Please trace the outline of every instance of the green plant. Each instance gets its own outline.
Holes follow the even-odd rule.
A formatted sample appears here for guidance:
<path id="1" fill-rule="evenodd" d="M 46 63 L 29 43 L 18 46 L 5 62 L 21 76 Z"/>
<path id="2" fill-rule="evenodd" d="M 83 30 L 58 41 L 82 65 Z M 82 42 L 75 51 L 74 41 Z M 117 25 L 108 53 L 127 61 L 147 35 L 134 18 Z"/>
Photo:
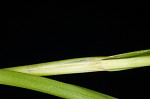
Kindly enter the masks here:
<path id="1" fill-rule="evenodd" d="M 129 69 L 146 66 L 150 66 L 150 49 L 146 50 L 144 50 L 132 52 L 121 54 L 109 56 L 98 57 L 94 57 L 78 58 L 65 60 L 52 62 L 29 65 L 7 68 L 0 69 L 0 84 L 9 85 L 34 90 L 45 93 L 50 94 L 64 98 L 75 99 L 117 99 L 117 98 L 94 91 L 78 86 L 69 84 L 42 77 L 39 76 L 43 76 L 58 75 L 64 74 L 81 73 L 89 72 L 102 71 L 116 71 Z"/>

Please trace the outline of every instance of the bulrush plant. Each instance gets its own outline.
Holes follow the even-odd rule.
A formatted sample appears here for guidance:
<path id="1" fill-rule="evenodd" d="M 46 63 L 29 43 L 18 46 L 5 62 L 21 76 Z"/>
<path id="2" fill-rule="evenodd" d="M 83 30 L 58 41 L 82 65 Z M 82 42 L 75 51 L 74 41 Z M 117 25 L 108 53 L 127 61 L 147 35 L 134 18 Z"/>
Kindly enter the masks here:
<path id="1" fill-rule="evenodd" d="M 67 74 L 84 73 L 88 72 L 105 71 L 119 71 L 124 70 L 141 67 L 148 66 L 150 66 L 150 49 L 146 49 L 148 50 L 144 50 L 131 52 L 120 54 L 109 56 L 92 57 L 78 58 L 64 60 L 51 62 L 35 64 L 6 68 L 4 68 L 0 69 L 0 84 L 18 87 L 24 88 L 41 92 L 67 99 L 118 99 L 116 98 L 105 94 L 101 93 L 88 89 L 78 86 L 54 80 L 48 78 L 42 77 L 40 76 L 45 76 L 60 75 Z"/>

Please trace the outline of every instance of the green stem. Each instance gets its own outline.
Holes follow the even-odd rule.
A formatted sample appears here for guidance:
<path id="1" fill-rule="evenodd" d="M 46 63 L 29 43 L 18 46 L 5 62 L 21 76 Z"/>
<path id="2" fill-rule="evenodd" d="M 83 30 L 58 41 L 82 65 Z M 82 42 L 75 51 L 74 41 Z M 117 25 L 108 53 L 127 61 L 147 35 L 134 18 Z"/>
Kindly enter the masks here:
<path id="1" fill-rule="evenodd" d="M 78 73 L 92 72 L 101 71 L 114 71 L 123 70 L 140 67 L 149 66 L 150 66 L 150 55 L 145 55 L 147 56 L 140 56 L 128 58 L 109 59 L 108 60 L 106 56 L 106 61 L 104 57 L 95 57 L 71 59 L 67 60 L 52 62 L 36 64 L 24 66 L 14 67 L 10 68 L 6 68 L 6 69 L 31 74 L 42 76 L 53 75 L 67 74 Z"/>

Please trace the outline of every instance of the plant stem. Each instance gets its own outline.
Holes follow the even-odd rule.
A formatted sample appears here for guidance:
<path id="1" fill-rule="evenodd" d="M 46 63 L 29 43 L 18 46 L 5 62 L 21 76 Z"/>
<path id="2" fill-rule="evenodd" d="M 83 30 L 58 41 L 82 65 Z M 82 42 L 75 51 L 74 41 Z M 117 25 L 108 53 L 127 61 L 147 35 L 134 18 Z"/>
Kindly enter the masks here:
<path id="1" fill-rule="evenodd" d="M 142 56 L 127 58 L 112 59 L 106 60 L 101 57 L 95 57 L 71 59 L 62 61 L 51 62 L 45 63 L 36 64 L 24 66 L 14 67 L 5 69 L 10 70 L 32 74 L 41 76 L 54 75 L 68 74 L 77 73 L 93 72 L 100 71 L 116 71 L 123 70 L 140 67 L 146 66 L 150 66 L 150 55 L 145 55 L 147 56 Z"/>

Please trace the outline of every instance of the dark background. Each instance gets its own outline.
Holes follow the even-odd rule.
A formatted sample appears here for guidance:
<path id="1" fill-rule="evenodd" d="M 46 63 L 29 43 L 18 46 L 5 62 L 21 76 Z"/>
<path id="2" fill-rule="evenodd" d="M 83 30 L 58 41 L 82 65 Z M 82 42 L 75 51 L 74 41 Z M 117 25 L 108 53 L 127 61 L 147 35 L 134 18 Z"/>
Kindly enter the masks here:
<path id="1" fill-rule="evenodd" d="M 79 57 L 96 56 L 107 55 L 111 55 L 138 50 L 149 49 L 150 17 L 150 9 L 146 6 L 134 6 L 130 5 L 126 6 L 120 5 L 121 6 L 110 5 L 97 2 L 63 2 L 16 2 L 12 1 L 14 2 L 8 4 L 6 7 L 7 12 L 8 30 L 6 34 L 6 38 L 2 41 L 1 50 L 1 68 L 17 66 L 38 63 L 46 62 L 65 59 Z M 149 67 L 144 67 L 130 70 L 114 72 L 99 72 L 95 73 L 77 74 L 56 76 L 48 77 L 60 81 L 77 85 L 81 86 L 97 91 L 123 99 L 129 99 L 145 97 L 149 97 L 149 74 Z M 0 85 L 1 95 L 5 98 L 9 97 L 16 98 L 37 98 L 41 99 L 46 98 L 57 98 L 52 96 L 38 92 L 32 91 L 25 89 L 17 88 L 8 86 Z"/>

